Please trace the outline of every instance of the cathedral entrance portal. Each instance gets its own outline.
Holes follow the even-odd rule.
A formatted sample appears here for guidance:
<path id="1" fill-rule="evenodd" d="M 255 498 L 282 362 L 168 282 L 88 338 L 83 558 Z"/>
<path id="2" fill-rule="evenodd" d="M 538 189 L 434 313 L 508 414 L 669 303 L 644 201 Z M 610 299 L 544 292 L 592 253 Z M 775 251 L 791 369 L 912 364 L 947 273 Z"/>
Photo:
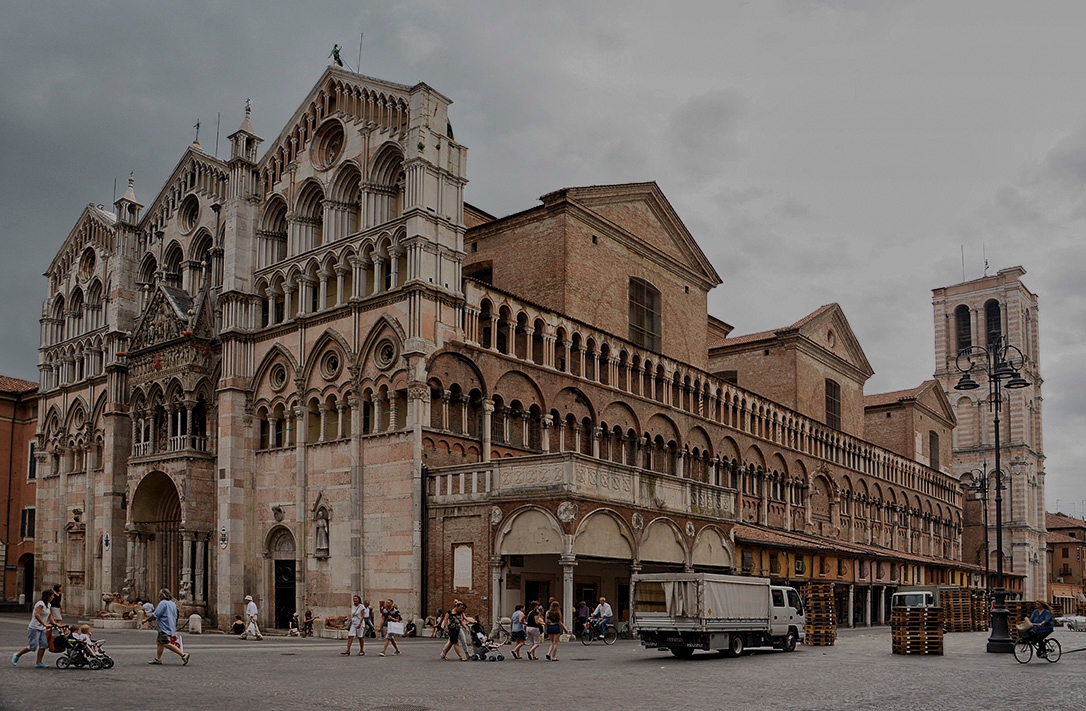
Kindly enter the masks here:
<path id="1" fill-rule="evenodd" d="M 170 589 L 175 596 L 180 595 L 182 551 L 180 498 L 172 479 L 165 473 L 156 471 L 150 473 L 142 479 L 133 496 L 131 508 L 131 520 L 127 532 L 127 578 L 132 597 L 137 596 L 158 600 L 157 590 L 164 587 Z"/>

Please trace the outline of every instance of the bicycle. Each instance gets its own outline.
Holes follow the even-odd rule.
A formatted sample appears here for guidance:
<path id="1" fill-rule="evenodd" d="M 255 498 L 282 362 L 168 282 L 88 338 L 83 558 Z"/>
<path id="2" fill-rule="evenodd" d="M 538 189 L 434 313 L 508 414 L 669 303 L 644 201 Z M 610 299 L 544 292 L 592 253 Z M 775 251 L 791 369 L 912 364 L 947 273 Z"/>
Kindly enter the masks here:
<path id="1" fill-rule="evenodd" d="M 1049 637 L 1040 642 L 1035 642 L 1032 640 L 1020 640 L 1015 643 L 1014 652 L 1015 659 L 1018 663 L 1025 664 L 1031 660 L 1034 654 L 1034 648 L 1037 647 L 1037 657 L 1045 659 L 1050 663 L 1055 663 L 1060 660 L 1062 653 L 1062 649 L 1058 640 Z M 1043 643 L 1044 653 L 1041 652 L 1040 647 Z"/>
<path id="2" fill-rule="evenodd" d="M 605 626 L 603 635 L 598 634 L 596 621 L 591 621 L 586 622 L 580 634 L 580 639 L 583 645 L 588 645 L 598 639 L 602 639 L 605 645 L 613 645 L 617 639 L 619 634 L 617 628 L 612 624 L 609 623 Z"/>
<path id="3" fill-rule="evenodd" d="M 507 629 L 504 626 L 500 620 L 497 620 L 494 628 L 489 635 L 490 640 L 503 645 L 509 643 L 511 640 L 511 632 Z"/>

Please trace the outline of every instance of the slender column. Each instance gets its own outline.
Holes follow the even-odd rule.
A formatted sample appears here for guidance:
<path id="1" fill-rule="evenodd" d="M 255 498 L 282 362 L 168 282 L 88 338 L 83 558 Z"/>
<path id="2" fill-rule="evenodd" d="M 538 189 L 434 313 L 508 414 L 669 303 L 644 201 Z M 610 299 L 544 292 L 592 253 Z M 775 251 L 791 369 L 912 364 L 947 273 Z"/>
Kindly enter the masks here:
<path id="1" fill-rule="evenodd" d="M 375 255 L 372 259 L 373 267 L 373 289 L 372 293 L 376 294 L 384 289 L 384 266 L 385 260 L 383 257 Z"/>
<path id="2" fill-rule="evenodd" d="M 501 583 L 501 574 L 503 559 L 501 555 L 490 557 L 491 589 L 490 608 L 492 620 L 491 621 L 491 630 L 496 628 L 502 616 Z"/>
<path id="3" fill-rule="evenodd" d="M 488 399 L 483 401 L 482 406 L 483 411 L 482 436 L 482 461 L 487 462 L 491 461 L 491 437 L 492 415 L 494 411 L 494 405 L 493 401 Z"/>
<path id="4" fill-rule="evenodd" d="M 441 394 L 441 429 L 447 431 L 449 428 L 449 409 L 452 393 L 448 390 L 443 390 Z"/>
<path id="5" fill-rule="evenodd" d="M 345 414 L 348 410 L 348 407 L 346 403 L 341 402 L 338 406 L 338 418 L 337 439 L 342 439 L 346 436 L 344 430 L 345 418 Z"/>
<path id="6" fill-rule="evenodd" d="M 553 417 L 550 415 L 543 415 L 541 422 L 541 444 L 543 453 L 550 453 L 550 436 L 549 431 L 553 425 Z"/>
<path id="7" fill-rule="evenodd" d="M 194 539 L 193 533 L 185 530 L 182 534 L 182 562 L 180 599 L 184 601 L 192 601 L 194 596 L 192 588 L 193 584 L 193 548 L 192 544 Z"/>
<path id="8" fill-rule="evenodd" d="M 126 569 L 125 576 L 126 586 L 130 588 L 130 597 L 134 599 L 138 595 L 135 587 L 137 534 L 131 530 L 125 530 L 126 554 Z"/>
<path id="9" fill-rule="evenodd" d="M 864 588 L 864 627 L 872 627 L 871 610 L 871 606 L 873 595 L 872 587 L 870 585 Z M 871 565 L 875 565 L 873 561 Z"/>
<path id="10" fill-rule="evenodd" d="M 196 602 L 201 604 L 205 602 L 204 591 L 206 575 L 207 545 L 207 534 L 200 533 L 196 543 L 195 580 L 195 593 L 194 598 Z"/>
<path id="11" fill-rule="evenodd" d="M 568 553 L 559 557 L 559 562 L 562 568 L 563 574 L 563 598 L 564 604 L 563 619 L 567 621 L 571 621 L 576 619 L 573 596 L 574 594 L 574 569 L 577 564 L 576 556 L 572 553 Z"/>
<path id="12" fill-rule="evenodd" d="M 598 459 L 600 456 L 600 442 L 602 435 L 602 428 L 598 427 L 593 427 L 590 434 L 592 438 L 592 456 Z"/>
<path id="13" fill-rule="evenodd" d="M 345 276 L 347 272 L 347 268 L 340 265 L 335 266 L 335 272 L 337 280 L 337 291 L 336 306 L 343 305 L 348 297 L 344 294 L 345 282 Z"/>
<path id="14" fill-rule="evenodd" d="M 389 426 L 388 431 L 395 431 L 399 429 L 398 416 L 396 405 L 395 392 L 390 392 L 388 401 L 389 407 Z"/>
<path id="15" fill-rule="evenodd" d="M 319 442 L 325 441 L 325 432 L 328 408 L 324 405 L 319 405 L 320 425 L 320 431 L 317 440 Z"/>
<path id="16" fill-rule="evenodd" d="M 325 308 L 327 301 L 327 293 L 329 273 L 322 269 L 319 273 L 319 287 L 317 312 Z"/>
<path id="17" fill-rule="evenodd" d="M 292 284 L 284 283 L 282 287 L 284 295 L 284 316 L 283 321 L 290 321 L 292 318 L 292 307 L 293 309 L 292 299 L 295 288 Z"/>
<path id="18" fill-rule="evenodd" d="M 879 588 L 878 599 L 878 603 L 877 620 L 879 625 L 885 625 L 885 596 L 886 588 L 884 586 Z"/>
<path id="19" fill-rule="evenodd" d="M 847 625 L 850 629 L 855 627 L 854 605 L 855 593 L 855 584 L 849 584 L 848 589 L 848 614 Z"/>

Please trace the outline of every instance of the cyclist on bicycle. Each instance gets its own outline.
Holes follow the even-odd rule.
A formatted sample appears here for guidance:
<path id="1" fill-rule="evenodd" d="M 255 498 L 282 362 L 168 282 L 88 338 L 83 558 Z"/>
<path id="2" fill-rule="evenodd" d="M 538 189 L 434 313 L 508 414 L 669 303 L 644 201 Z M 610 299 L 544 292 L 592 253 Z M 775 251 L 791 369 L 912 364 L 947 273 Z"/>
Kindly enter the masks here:
<path id="1" fill-rule="evenodd" d="M 1036 643 L 1039 657 L 1043 658 L 1047 656 L 1042 641 L 1054 631 L 1054 621 L 1050 606 L 1041 599 L 1035 602 L 1035 608 L 1029 617 L 1033 625 L 1032 629 L 1022 634 L 1020 639 Z"/>
<path id="2" fill-rule="evenodd" d="M 599 636 L 603 636 L 607 625 L 611 622 L 613 615 L 612 607 L 608 604 L 605 597 L 600 597 L 598 605 L 592 613 L 590 618 Z"/>

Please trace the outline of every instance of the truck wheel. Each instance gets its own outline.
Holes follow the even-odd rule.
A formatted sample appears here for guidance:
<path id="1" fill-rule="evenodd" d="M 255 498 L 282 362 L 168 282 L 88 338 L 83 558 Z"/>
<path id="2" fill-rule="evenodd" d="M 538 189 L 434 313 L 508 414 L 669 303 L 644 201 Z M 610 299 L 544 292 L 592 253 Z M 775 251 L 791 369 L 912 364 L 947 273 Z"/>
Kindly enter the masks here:
<path id="1" fill-rule="evenodd" d="M 689 658 L 693 655 L 694 649 L 687 647 L 671 647 L 670 650 L 673 655 L 678 658 L 685 659 Z"/>
<path id="2" fill-rule="evenodd" d="M 789 631 L 784 640 L 780 648 L 785 652 L 794 652 L 797 644 L 797 637 L 795 633 L 791 631 Z"/>
<path id="3" fill-rule="evenodd" d="M 729 641 L 728 656 L 733 657 L 738 657 L 742 655 L 744 651 L 744 641 L 741 635 L 737 634 L 732 634 Z"/>

